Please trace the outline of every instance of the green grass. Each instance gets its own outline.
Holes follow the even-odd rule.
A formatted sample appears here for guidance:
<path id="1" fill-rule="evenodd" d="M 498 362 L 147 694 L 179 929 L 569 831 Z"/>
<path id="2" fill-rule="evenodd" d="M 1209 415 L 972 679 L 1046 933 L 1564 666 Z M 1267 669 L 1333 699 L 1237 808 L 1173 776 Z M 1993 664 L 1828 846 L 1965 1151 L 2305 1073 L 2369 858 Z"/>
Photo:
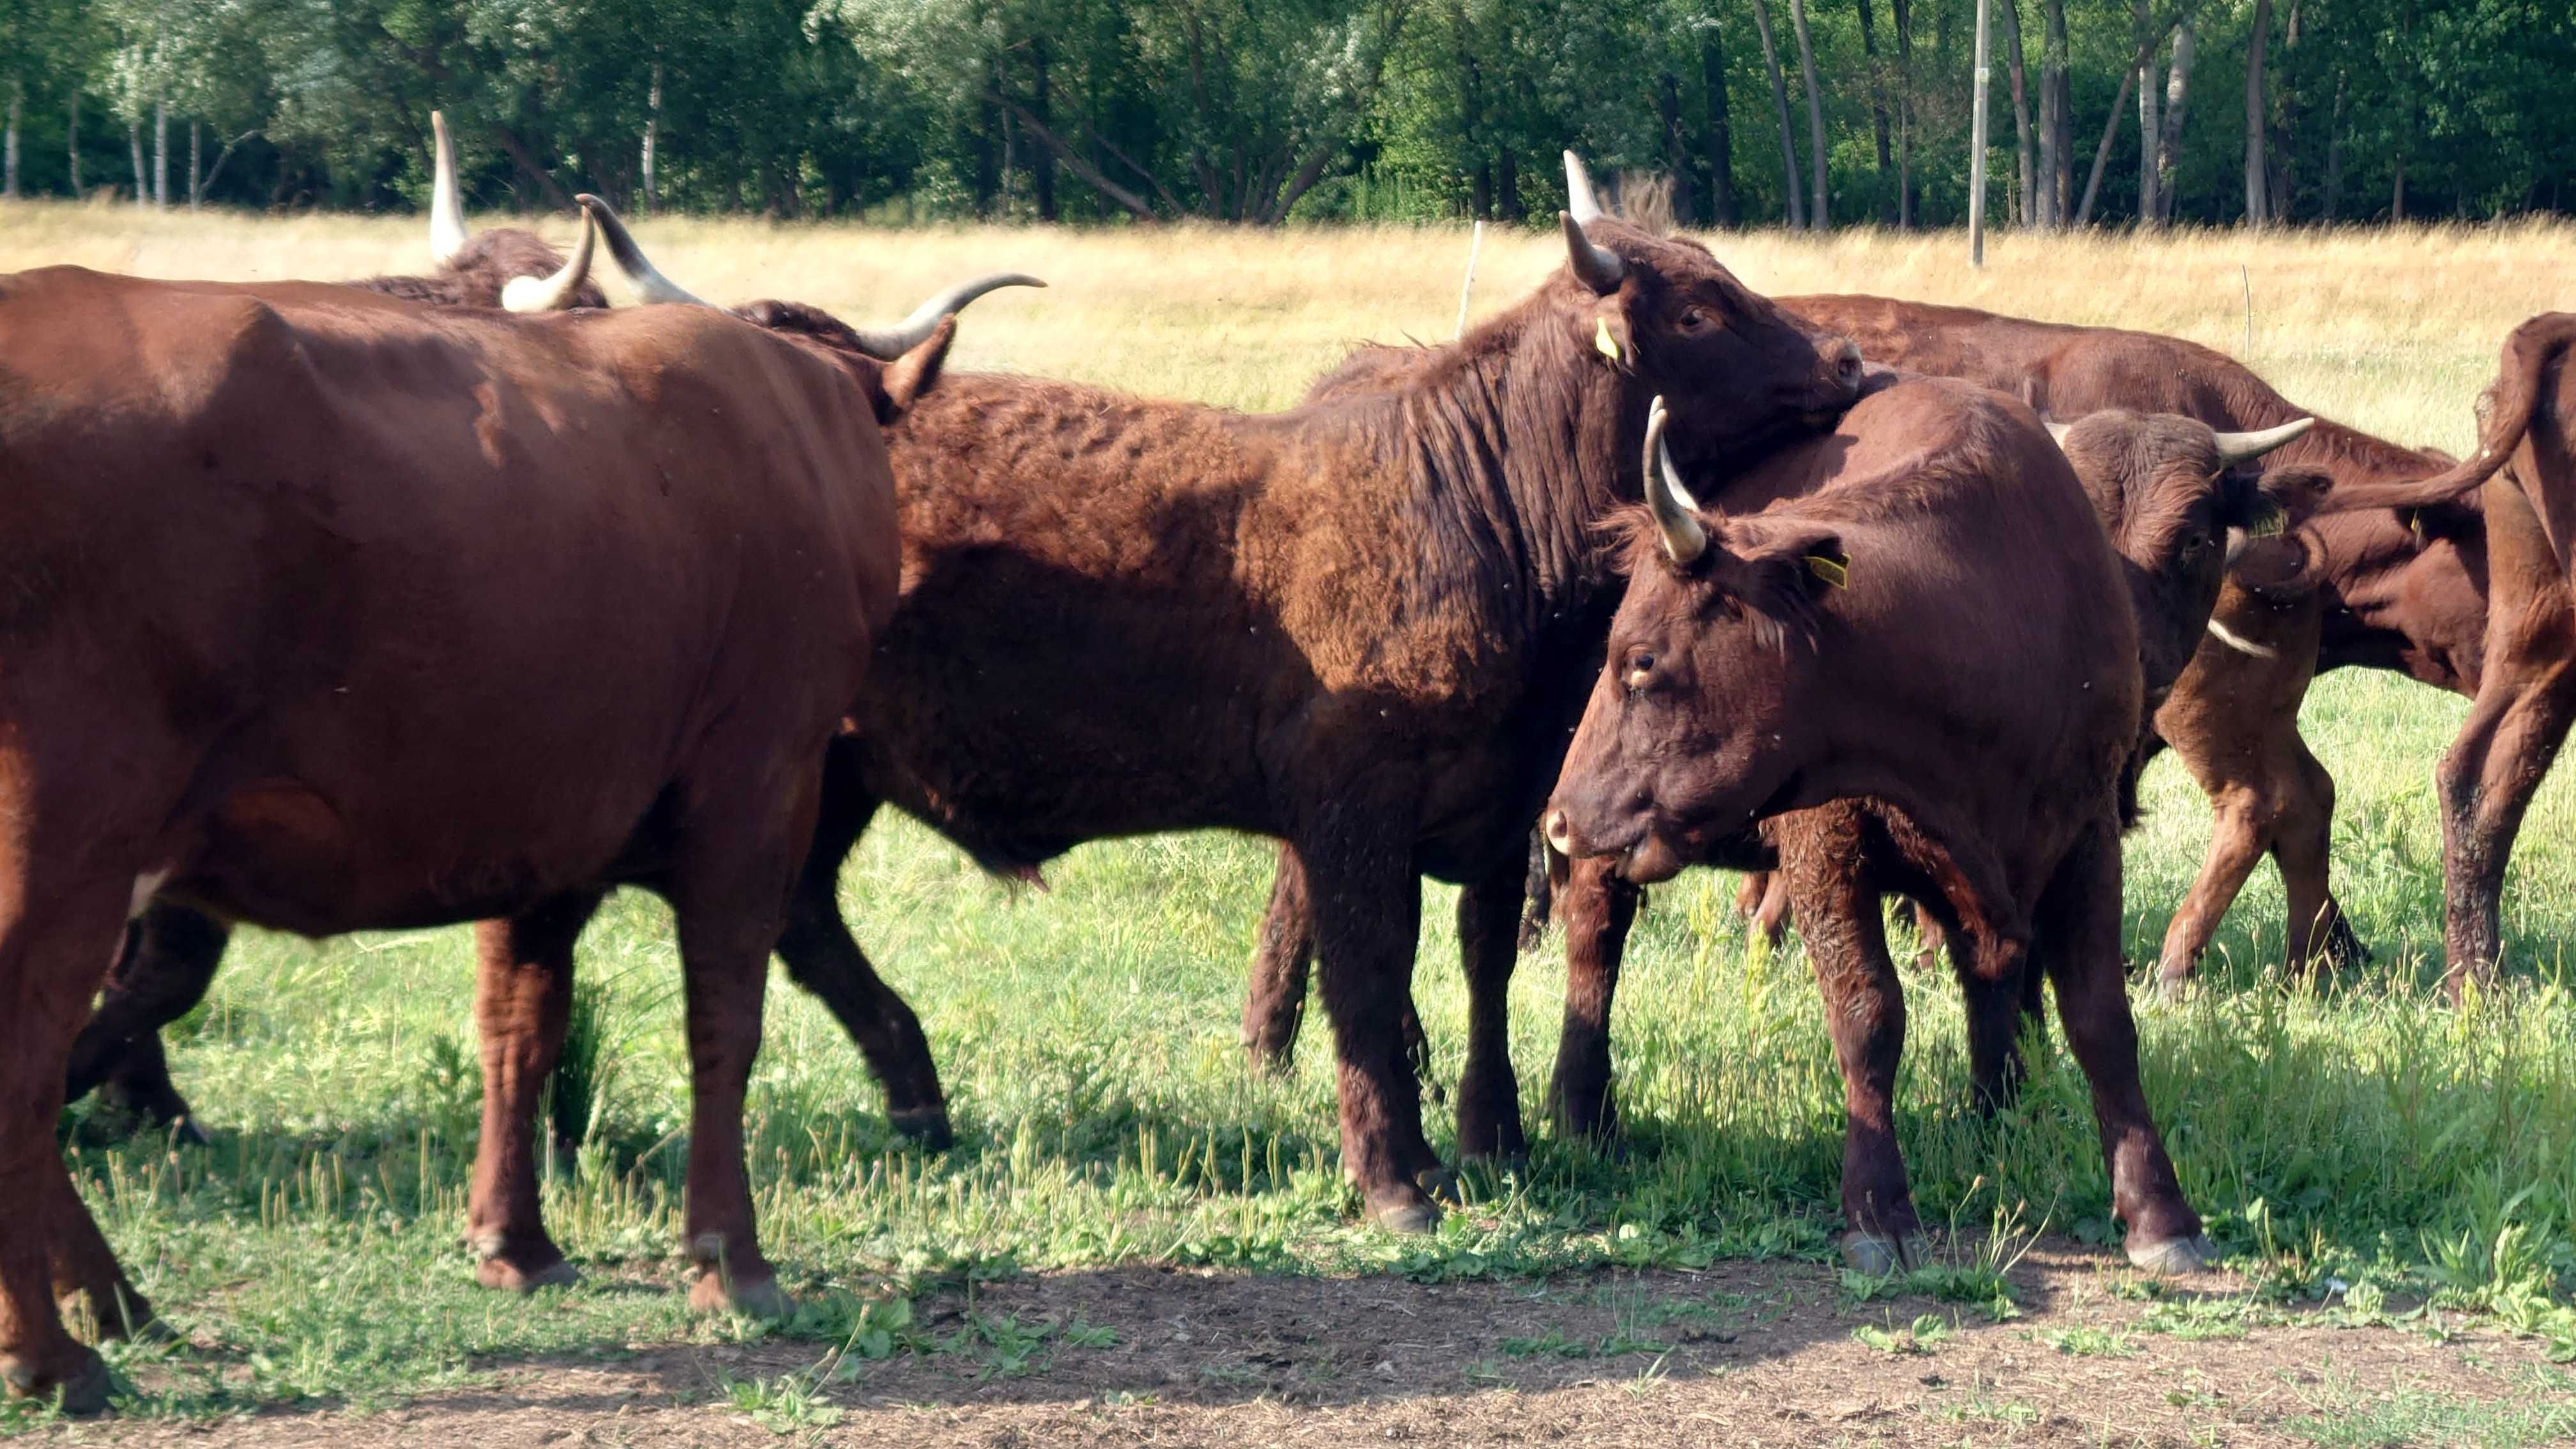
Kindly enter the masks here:
<path id="1" fill-rule="evenodd" d="M 922 1011 L 948 1084 L 961 1144 L 928 1158 L 892 1139 L 859 1058 L 821 1008 L 784 983 L 775 991 L 748 1124 L 766 1245 L 814 1307 L 784 1330 L 858 1359 L 937 1347 L 867 1296 L 1033 1269 L 1151 1261 L 1440 1279 L 1829 1252 L 1839 1163 L 1839 1083 L 1800 954 L 1748 951 L 1725 878 L 1700 873 L 1657 891 L 1639 924 L 1616 1020 L 1620 1090 L 1637 1150 L 1610 1157 L 1541 1137 L 1525 1174 L 1484 1178 L 1434 1239 L 1405 1241 L 1355 1226 L 1338 1171 L 1328 1042 L 1319 1021 L 1285 1080 L 1247 1074 L 1235 1043 L 1236 1008 L 1272 856 L 1262 842 L 1198 835 L 1090 847 L 1059 863 L 1047 894 L 997 886 L 920 828 L 892 820 L 869 836 L 844 878 L 845 906 L 878 963 Z M 151 1387 L 136 1409 L 192 1417 L 280 1401 L 384 1405 L 536 1355 L 613 1356 L 629 1345 L 782 1331 L 685 1315 L 674 1257 L 687 1102 L 675 956 L 660 904 L 629 892 L 604 911 L 582 955 L 595 1052 L 580 1152 L 549 1167 L 548 1218 L 589 1281 L 529 1305 L 476 1290 L 458 1237 L 478 1104 L 465 932 L 383 935 L 323 944 L 245 932 L 208 1005 L 174 1033 L 175 1068 L 215 1136 L 207 1149 L 143 1142 L 72 1147 L 73 1168 L 141 1286 L 176 1324 L 221 1350 L 120 1350 L 116 1362 Z M 2192 1197 L 2271 1299 L 2316 1299 L 2334 1276 L 2565 1341 L 2576 1265 L 2576 1010 L 2558 948 L 2570 930 L 2565 788 L 2553 784 L 2534 814 L 2511 888 L 2511 987 L 2460 1012 L 2437 1002 L 2438 901 L 2425 777 L 2457 707 L 2410 684 L 2347 674 L 2320 686 L 2309 720 L 2344 793 L 2340 886 L 2381 962 L 2316 986 L 2286 987 L 2266 971 L 2281 904 L 2262 877 L 2222 933 L 2207 989 L 2181 1007 L 2141 1007 L 2146 1080 Z M 1941 977 L 1913 980 L 1900 1129 L 1924 1213 L 1988 1244 L 1904 1291 L 2001 1305 L 2001 1245 L 2040 1229 L 2107 1239 L 2109 1198 L 2080 1077 L 2053 1049 L 2020 1107 L 1990 1128 L 1970 1110 L 1957 994 Z M 2150 960 L 2166 909 L 2196 865 L 2207 814 L 2178 770 L 2160 763 L 2129 870 L 2132 956 Z M 1444 1079 L 1459 1071 L 1463 1014 L 1445 888 L 1431 891 L 1417 987 Z M 1527 958 L 1513 996 L 1515 1057 L 1530 1103 L 1544 1084 L 1563 969 L 1552 948 Z M 956 1345 L 1006 1376 L 1053 1352 L 1066 1336 L 977 1318 Z M 726 1390 L 787 1423 L 802 1390 L 770 1383 Z M 2228 1333 L 2234 1324 L 2196 1313 L 2149 1330 Z"/>

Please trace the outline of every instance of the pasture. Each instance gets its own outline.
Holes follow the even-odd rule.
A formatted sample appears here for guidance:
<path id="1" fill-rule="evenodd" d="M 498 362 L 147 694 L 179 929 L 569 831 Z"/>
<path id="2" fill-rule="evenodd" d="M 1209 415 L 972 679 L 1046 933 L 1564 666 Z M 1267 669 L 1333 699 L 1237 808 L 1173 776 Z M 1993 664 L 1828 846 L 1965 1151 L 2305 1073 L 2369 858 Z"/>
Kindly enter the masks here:
<path id="1" fill-rule="evenodd" d="M 961 1141 L 932 1157 L 893 1140 L 860 1059 L 821 1008 L 777 978 L 751 1107 L 763 1239 L 805 1307 L 786 1325 L 690 1321 L 675 1285 L 686 1066 L 667 913 L 646 895 L 619 895 L 585 938 L 577 1067 L 560 1081 L 547 1216 L 586 1282 L 524 1301 L 478 1291 L 458 1238 L 479 1100 L 464 930 L 311 941 L 245 932 L 207 1004 L 172 1032 L 173 1063 L 213 1145 L 120 1140 L 80 1107 L 65 1122 L 75 1172 L 122 1258 L 185 1341 L 108 1350 L 127 1385 L 120 1422 L 70 1428 L 30 1404 L 0 1403 L 0 1432 L 450 1439 L 942 1443 L 1580 1438 L 1619 1442 L 2523 1444 L 2576 1437 L 2576 913 L 2576 784 L 2554 779 L 2531 812 L 2508 886 L 2506 987 L 2455 1011 L 2440 1004 L 2439 838 L 2429 777 L 2463 704 L 2390 675 L 2345 670 L 2312 691 L 2303 723 L 2338 784 L 2336 886 L 2375 962 L 2311 984 L 2279 977 L 2281 894 L 2267 867 L 2229 917 L 2191 1000 L 2140 1007 L 2147 1091 L 2230 1272 L 2164 1287 L 2121 1267 L 2082 1081 L 2053 1049 L 2020 1106 L 1990 1128 L 1971 1112 L 1957 993 L 1945 976 L 1913 977 L 1899 1128 L 1925 1218 L 1944 1225 L 1943 1266 L 1884 1284 L 1833 1269 L 1840 1084 L 1797 944 L 1765 951 L 1732 916 L 1735 878 L 1697 871 L 1653 892 L 1631 945 L 1614 1029 L 1627 1150 L 1600 1155 L 1540 1130 L 1525 1169 L 1469 1176 L 1469 1204 L 1423 1241 L 1357 1227 L 1338 1174 L 1330 1059 L 1318 1013 L 1288 1077 L 1252 1077 L 1236 1044 L 1238 1007 L 1273 855 L 1266 841 L 1196 835 L 1089 846 L 1051 867 L 1044 893 L 992 881 L 923 829 L 889 819 L 868 836 L 841 883 L 858 938 L 929 1029 Z M 1467 248 L 1463 230 L 923 232 L 637 219 L 657 263 L 686 288 L 726 302 L 778 295 L 881 321 L 964 273 L 1018 268 L 1053 287 L 990 297 L 962 320 L 953 366 L 1048 373 L 1251 409 L 1283 406 L 1358 340 L 1449 337 Z M 1979 274 L 1956 236 L 1719 237 L 1718 254 L 1763 292 L 1867 291 L 2171 332 L 2233 352 L 2298 402 L 2392 439 L 2465 451 L 2503 333 L 2569 298 L 2576 228 L 1995 238 Z M 0 207 L 0 272 L 61 261 L 162 276 L 332 278 L 423 268 L 418 220 L 151 215 L 105 205 Z M 2199 791 L 2168 758 L 2151 770 L 2126 872 L 2130 959 L 2147 964 L 2209 834 Z M 1440 1080 L 1457 1077 L 1464 1024 L 1448 889 L 1433 889 L 1415 981 Z M 1525 1107 L 1537 1104 L 1552 1060 L 1563 963 L 1553 936 L 1515 981 L 1512 1036 Z M 1487 235 L 1473 301 L 1480 315 L 1520 297 L 1564 251 L 1545 233 Z"/>

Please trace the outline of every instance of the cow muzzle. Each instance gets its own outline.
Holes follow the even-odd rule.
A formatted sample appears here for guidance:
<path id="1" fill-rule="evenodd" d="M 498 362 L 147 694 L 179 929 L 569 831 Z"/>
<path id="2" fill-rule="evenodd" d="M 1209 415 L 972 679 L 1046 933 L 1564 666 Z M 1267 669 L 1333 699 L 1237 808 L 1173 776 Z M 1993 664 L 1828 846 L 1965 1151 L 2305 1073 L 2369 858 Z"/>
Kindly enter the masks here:
<path id="1" fill-rule="evenodd" d="M 1636 884 L 1653 884 L 1674 877 L 1688 863 L 1666 838 L 1650 826 L 1640 831 L 1637 839 L 1623 848 L 1607 846 L 1585 837 L 1574 825 L 1564 808 L 1554 808 L 1542 820 L 1542 835 L 1550 850 L 1564 857 L 1616 856 L 1615 873 Z"/>

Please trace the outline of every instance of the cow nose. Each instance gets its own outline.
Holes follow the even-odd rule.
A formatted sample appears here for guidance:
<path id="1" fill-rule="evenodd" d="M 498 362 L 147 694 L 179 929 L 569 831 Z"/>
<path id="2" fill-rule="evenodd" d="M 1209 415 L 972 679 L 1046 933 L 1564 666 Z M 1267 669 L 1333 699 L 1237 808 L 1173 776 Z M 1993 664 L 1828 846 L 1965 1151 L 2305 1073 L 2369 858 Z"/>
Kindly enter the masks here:
<path id="1" fill-rule="evenodd" d="M 1831 353 L 1832 367 L 1836 380 L 1844 385 L 1856 387 L 1862 378 L 1864 363 L 1859 349 L 1849 338 L 1840 339 Z"/>
<path id="2" fill-rule="evenodd" d="M 1549 812 L 1543 823 L 1544 836 L 1549 847 L 1559 855 L 1569 857 L 1574 856 L 1572 831 L 1566 813 L 1560 808 Z"/>

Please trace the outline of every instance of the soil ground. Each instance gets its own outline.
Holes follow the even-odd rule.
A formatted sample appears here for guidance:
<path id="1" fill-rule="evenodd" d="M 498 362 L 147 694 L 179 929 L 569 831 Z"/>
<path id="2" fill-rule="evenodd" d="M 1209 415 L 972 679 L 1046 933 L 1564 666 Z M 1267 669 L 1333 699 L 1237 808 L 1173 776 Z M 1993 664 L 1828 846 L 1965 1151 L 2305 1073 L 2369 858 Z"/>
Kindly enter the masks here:
<path id="1" fill-rule="evenodd" d="M 1917 1297 L 1860 1301 L 1837 1273 L 1809 1262 L 1721 1263 L 1703 1272 L 1593 1273 L 1540 1282 L 1418 1284 L 1397 1279 L 1288 1277 L 1144 1267 L 1021 1276 L 920 1298 L 914 1332 L 967 1347 L 842 1360 L 818 1373 L 816 1344 L 629 1345 L 580 1360 L 510 1364 L 479 1385 L 372 1413 L 330 1406 L 192 1423 L 108 1421 L 54 1431 L 87 1442 L 225 1445 L 761 1445 L 787 1441 L 930 1446 L 1366 1444 L 1519 1445 L 2184 1445 L 2540 1443 L 2567 1429 L 2545 1405 L 2576 1386 L 2531 1343 L 2488 1328 L 2350 1327 L 2333 1311 L 2253 1308 L 2244 1283 L 2222 1275 L 2152 1289 L 2100 1250 L 2048 1242 L 2011 1269 L 2013 1316 Z M 975 1323 L 1012 1325 L 999 1340 L 978 1339 Z"/>

